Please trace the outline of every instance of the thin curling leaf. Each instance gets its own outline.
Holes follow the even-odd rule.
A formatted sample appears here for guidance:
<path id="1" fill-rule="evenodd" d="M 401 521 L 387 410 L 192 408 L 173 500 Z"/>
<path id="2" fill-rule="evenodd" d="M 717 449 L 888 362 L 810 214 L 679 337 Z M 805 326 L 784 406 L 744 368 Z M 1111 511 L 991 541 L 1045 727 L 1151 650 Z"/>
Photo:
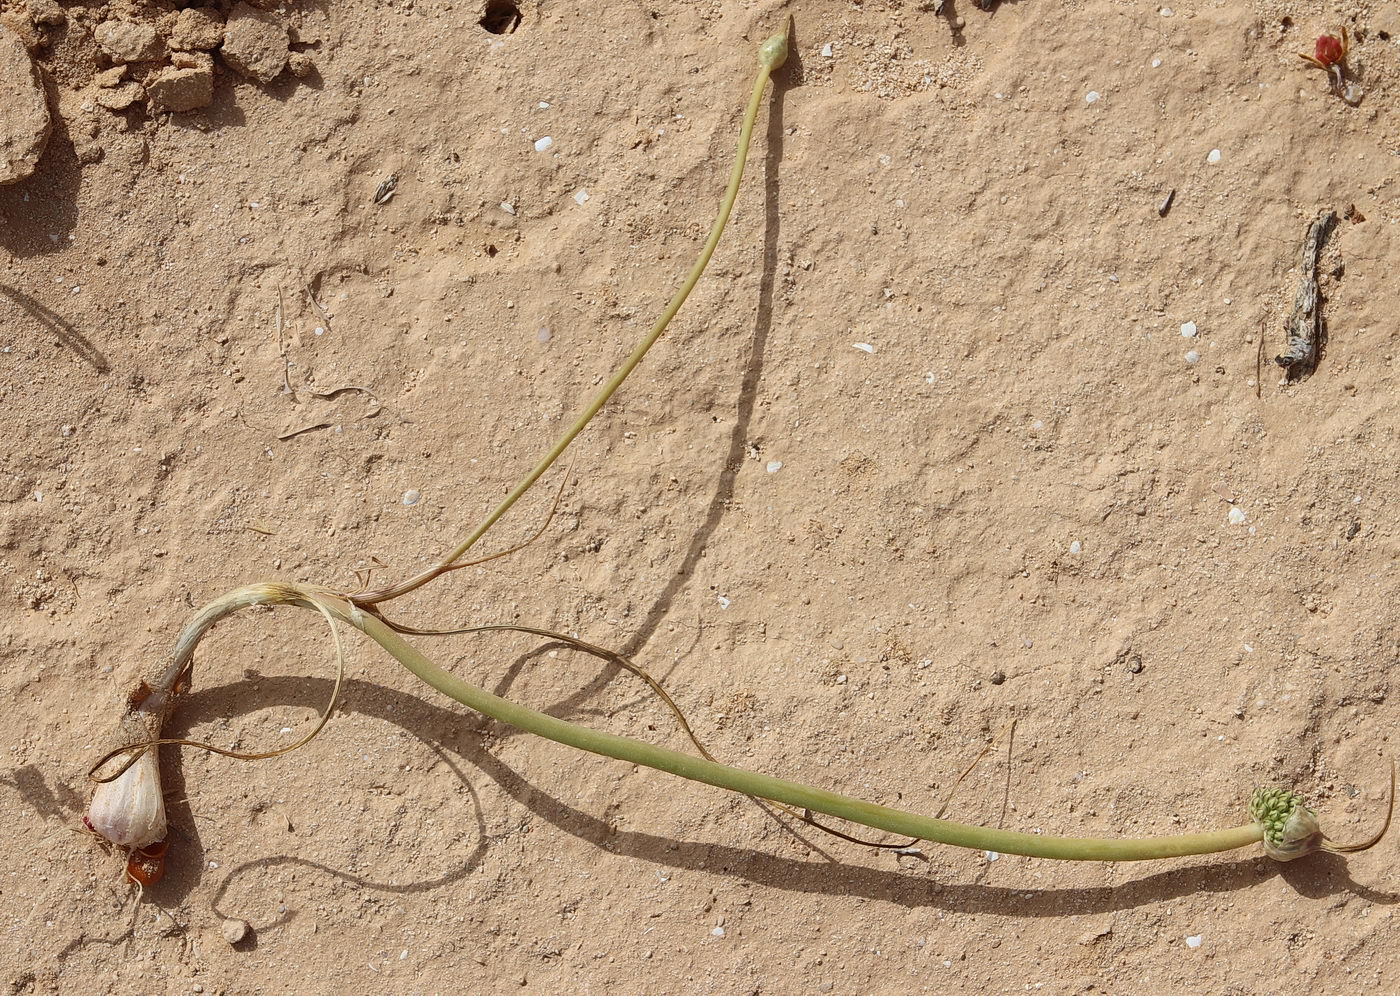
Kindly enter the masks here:
<path id="1" fill-rule="evenodd" d="M 1340 844 L 1329 839 L 1324 841 L 1323 848 L 1329 852 L 1342 854 L 1351 853 L 1356 853 L 1367 850 L 1379 843 L 1383 839 L 1390 827 L 1394 811 L 1396 784 L 1396 767 L 1393 759 L 1391 765 L 1389 789 L 1387 796 L 1387 810 L 1381 828 L 1371 837 L 1355 844 Z"/>
<path id="2" fill-rule="evenodd" d="M 1255 790 L 1249 805 L 1250 814 L 1262 831 L 1263 837 L 1262 843 L 1266 854 L 1278 861 L 1291 861 L 1323 848 L 1325 840 L 1315 813 L 1303 804 L 1302 797 L 1286 789 L 1260 787 Z"/>

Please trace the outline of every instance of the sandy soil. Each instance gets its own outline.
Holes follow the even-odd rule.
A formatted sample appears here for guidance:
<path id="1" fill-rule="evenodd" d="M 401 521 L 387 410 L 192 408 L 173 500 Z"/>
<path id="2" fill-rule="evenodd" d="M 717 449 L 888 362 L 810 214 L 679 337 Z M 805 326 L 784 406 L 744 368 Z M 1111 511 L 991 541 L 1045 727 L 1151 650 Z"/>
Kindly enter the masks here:
<path id="1" fill-rule="evenodd" d="M 1022 1 L 993 8 L 884 0 L 523 2 L 515 31 L 485 31 L 479 2 L 292 3 L 262 12 L 297 58 L 266 84 L 214 53 L 212 105 L 184 113 L 108 109 L 112 90 L 178 67 L 164 51 L 114 85 L 93 32 L 108 19 L 174 31 L 168 0 L 61 3 L 58 24 L 33 23 L 49 4 L 0 0 L 1 21 L 28 31 L 56 123 L 36 173 L 0 190 L 0 399 L 11 433 L 2 453 L 3 695 L 11 703 L 0 776 L 0 979 L 11 992 L 1089 993 L 1398 991 L 1395 847 L 1277 867 L 1254 852 L 1135 865 L 1065 864 L 928 846 L 912 857 L 864 849 L 779 823 L 746 799 L 558 747 L 465 713 L 359 640 L 340 714 L 306 749 L 259 765 L 165 748 L 173 836 L 166 877 L 137 901 L 116 857 L 78 833 L 91 764 L 132 685 L 163 657 L 193 607 L 245 582 L 282 577 L 353 587 L 357 568 L 398 578 L 440 556 L 524 473 L 653 319 L 694 258 L 725 180 L 758 42 L 792 13 L 797 47 L 764 112 L 733 225 L 685 313 L 577 449 L 559 516 L 526 552 L 434 583 L 398 613 L 419 626 L 524 621 L 629 652 L 663 682 L 724 760 L 933 813 L 959 771 L 1014 718 L 1009 785 L 1004 742 L 957 791 L 950 816 L 1046 833 L 1137 836 L 1238 824 L 1251 785 L 1277 780 L 1310 794 L 1335 837 L 1362 837 L 1378 823 L 1395 719 L 1397 494 L 1400 9 L 1391 3 Z M 313 721 L 332 683 L 329 643 L 314 616 L 280 609 L 246 614 L 211 635 L 170 733 L 253 750 L 290 742 Z M 683 747 L 669 715 L 627 675 L 522 636 L 424 640 L 433 658 L 505 695 L 602 729 Z M 1328 348 L 1314 376 L 1285 386 L 1276 367 L 1308 221 L 1353 206 L 1323 254 Z M 1349 108 L 1295 54 L 1345 24 L 1365 100 Z M 543 522 L 550 496 L 541 489 L 493 534 L 504 547 Z M 223 939 L 230 918 L 252 927 L 236 946 Z"/>

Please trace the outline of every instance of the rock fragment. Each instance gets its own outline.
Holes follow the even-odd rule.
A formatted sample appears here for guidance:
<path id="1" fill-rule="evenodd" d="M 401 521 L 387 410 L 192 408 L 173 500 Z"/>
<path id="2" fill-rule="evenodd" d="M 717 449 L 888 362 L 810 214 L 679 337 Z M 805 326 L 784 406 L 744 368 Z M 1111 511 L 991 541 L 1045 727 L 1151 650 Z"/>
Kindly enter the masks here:
<path id="1" fill-rule="evenodd" d="M 8 29 L 0 27 L 0 112 L 0 185 L 18 182 L 32 174 L 42 156 L 52 125 L 46 98 L 37 69 L 19 37 Z"/>
<path id="2" fill-rule="evenodd" d="M 225 27 L 221 52 L 225 61 L 237 72 L 260 83 L 269 83 L 279 75 L 286 66 L 288 58 L 289 35 L 285 26 L 273 15 L 256 9 L 245 3 L 239 3 L 230 13 Z"/>
<path id="3" fill-rule="evenodd" d="M 17 9 L 0 13 L 0 28 L 7 28 L 19 38 L 25 49 L 31 52 L 36 51 L 44 45 L 45 41 L 44 33 L 27 17 Z"/>
<path id="4" fill-rule="evenodd" d="M 113 111 L 124 111 L 144 99 L 146 95 L 142 86 L 135 82 L 127 82 L 110 88 L 100 89 L 95 96 L 95 100 L 100 106 Z"/>
<path id="5" fill-rule="evenodd" d="M 251 927 L 246 921 L 239 919 L 228 919 L 222 924 L 221 932 L 226 942 L 231 946 L 235 946 L 241 943 L 251 935 Z"/>
<path id="6" fill-rule="evenodd" d="M 212 103 L 214 90 L 213 58 L 205 53 L 183 53 L 176 56 L 175 65 L 161 70 L 146 80 L 148 107 L 152 112 L 187 112 L 208 106 Z"/>
<path id="7" fill-rule="evenodd" d="M 154 28 L 149 25 L 126 21 L 108 20 L 98 25 L 94 31 L 94 36 L 98 44 L 114 61 L 127 63 L 158 60 L 164 56 L 164 46 Z"/>
<path id="8" fill-rule="evenodd" d="M 315 71 L 314 61 L 307 53 L 293 51 L 288 54 L 288 70 L 299 79 L 309 78 Z"/>
<path id="9" fill-rule="evenodd" d="M 225 28 L 224 21 L 216 9 L 205 7 L 191 7 L 180 11 L 170 35 L 170 44 L 173 49 L 187 51 L 203 51 L 215 48 L 223 41 Z"/>
<path id="10" fill-rule="evenodd" d="M 94 76 L 94 83 L 100 88 L 113 88 L 118 86 L 123 82 L 129 67 L 124 64 L 118 64 L 106 70 L 101 71 Z"/>
<path id="11" fill-rule="evenodd" d="M 27 0 L 27 7 L 31 18 L 36 24 L 51 27 L 60 26 L 66 22 L 66 15 L 64 11 L 55 0 Z"/>

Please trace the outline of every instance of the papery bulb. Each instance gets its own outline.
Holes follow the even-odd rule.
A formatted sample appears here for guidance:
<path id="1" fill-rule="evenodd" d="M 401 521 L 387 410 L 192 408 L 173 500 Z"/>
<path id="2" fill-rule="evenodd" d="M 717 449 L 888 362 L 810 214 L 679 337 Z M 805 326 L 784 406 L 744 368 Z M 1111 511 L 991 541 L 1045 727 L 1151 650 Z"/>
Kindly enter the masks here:
<path id="1" fill-rule="evenodd" d="M 95 791 L 84 822 L 92 830 L 115 845 L 130 848 L 143 848 L 165 839 L 167 824 L 156 749 L 146 749 L 126 771 L 114 780 L 100 784 Z"/>

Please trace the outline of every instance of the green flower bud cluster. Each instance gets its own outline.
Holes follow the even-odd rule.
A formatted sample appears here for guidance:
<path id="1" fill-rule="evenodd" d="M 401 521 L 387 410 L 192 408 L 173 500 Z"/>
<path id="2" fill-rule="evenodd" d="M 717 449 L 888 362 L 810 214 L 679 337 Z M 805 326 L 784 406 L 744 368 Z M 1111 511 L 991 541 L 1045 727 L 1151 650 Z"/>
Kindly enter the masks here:
<path id="1" fill-rule="evenodd" d="M 1303 805 L 1302 798 L 1289 790 L 1277 787 L 1271 788 L 1260 787 L 1255 789 L 1250 801 L 1249 808 L 1251 817 L 1262 826 L 1267 840 L 1276 846 L 1282 842 L 1285 825 L 1295 809 Z"/>
<path id="2" fill-rule="evenodd" d="M 1286 789 L 1260 787 L 1255 790 L 1251 798 L 1249 808 L 1251 816 L 1262 829 L 1264 837 L 1263 843 L 1266 853 L 1277 860 L 1285 861 L 1300 857 L 1319 848 L 1323 839 L 1314 811 L 1304 805 L 1302 797 Z"/>

